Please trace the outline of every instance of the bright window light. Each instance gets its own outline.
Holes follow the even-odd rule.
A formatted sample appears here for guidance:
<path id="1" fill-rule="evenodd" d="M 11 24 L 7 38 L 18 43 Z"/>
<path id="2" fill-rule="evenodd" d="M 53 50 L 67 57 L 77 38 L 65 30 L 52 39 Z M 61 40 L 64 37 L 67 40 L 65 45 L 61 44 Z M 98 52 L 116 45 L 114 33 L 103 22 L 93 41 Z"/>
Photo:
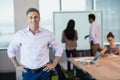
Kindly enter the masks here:
<path id="1" fill-rule="evenodd" d="M 6 0 L 1 0 L 0 3 L 1 16 L 0 19 L 0 49 L 6 49 L 7 48 L 10 41 L 14 32 L 14 13 L 13 10 L 14 12 L 13 8 L 14 10 L 13 5 L 13 1 L 15 0 L 10 0 L 4 1 Z"/>

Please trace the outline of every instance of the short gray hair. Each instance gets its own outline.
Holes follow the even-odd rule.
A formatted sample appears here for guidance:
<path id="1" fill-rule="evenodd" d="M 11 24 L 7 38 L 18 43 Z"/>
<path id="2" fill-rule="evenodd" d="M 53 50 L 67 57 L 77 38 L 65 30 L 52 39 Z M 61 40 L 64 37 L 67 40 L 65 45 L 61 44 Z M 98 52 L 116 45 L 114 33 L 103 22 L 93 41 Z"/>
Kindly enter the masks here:
<path id="1" fill-rule="evenodd" d="M 27 16 L 30 12 L 36 12 L 40 15 L 39 11 L 35 8 L 29 8 L 26 13 Z"/>

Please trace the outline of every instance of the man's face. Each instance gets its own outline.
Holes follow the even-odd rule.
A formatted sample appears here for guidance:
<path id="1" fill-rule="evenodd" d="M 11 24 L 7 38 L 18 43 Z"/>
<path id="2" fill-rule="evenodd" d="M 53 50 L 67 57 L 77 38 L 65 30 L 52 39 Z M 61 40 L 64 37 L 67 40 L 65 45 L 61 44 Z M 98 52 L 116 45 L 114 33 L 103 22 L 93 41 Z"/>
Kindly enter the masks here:
<path id="1" fill-rule="evenodd" d="M 90 18 L 88 19 L 90 24 L 91 23 L 94 21 Z"/>
<path id="2" fill-rule="evenodd" d="M 38 13 L 34 11 L 35 12 L 32 12 L 28 13 L 27 17 L 27 21 L 29 26 L 30 27 L 34 28 L 32 27 L 38 27 L 39 25 L 40 17 Z"/>

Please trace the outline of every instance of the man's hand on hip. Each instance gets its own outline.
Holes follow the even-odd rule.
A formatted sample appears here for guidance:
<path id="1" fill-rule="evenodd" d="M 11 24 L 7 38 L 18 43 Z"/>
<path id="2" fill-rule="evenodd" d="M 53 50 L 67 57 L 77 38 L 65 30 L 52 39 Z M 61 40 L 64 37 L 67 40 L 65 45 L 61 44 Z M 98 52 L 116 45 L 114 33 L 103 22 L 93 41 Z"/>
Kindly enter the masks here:
<path id="1" fill-rule="evenodd" d="M 42 70 L 45 71 L 49 72 L 49 71 L 54 69 L 55 67 L 56 66 L 52 63 L 48 63 L 50 64 L 46 64 L 44 69 Z"/>
<path id="2" fill-rule="evenodd" d="M 16 69 L 22 71 L 23 72 L 27 72 L 24 68 L 23 66 L 17 66 Z"/>

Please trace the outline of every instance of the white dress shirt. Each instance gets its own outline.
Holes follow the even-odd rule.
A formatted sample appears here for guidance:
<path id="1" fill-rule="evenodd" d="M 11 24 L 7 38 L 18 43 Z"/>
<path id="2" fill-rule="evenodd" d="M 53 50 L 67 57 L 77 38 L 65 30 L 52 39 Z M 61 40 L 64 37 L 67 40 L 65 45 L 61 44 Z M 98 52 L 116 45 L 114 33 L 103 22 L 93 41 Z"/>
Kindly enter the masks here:
<path id="1" fill-rule="evenodd" d="M 92 22 L 90 27 L 89 38 L 89 40 L 90 44 L 92 40 L 94 44 L 100 44 L 100 29 L 99 25 L 95 22 Z"/>
<path id="2" fill-rule="evenodd" d="M 42 28 L 39 29 L 39 32 L 38 30 L 34 36 L 31 31 L 30 32 L 29 27 L 28 27 L 24 29 L 19 31 L 15 34 L 13 39 L 9 45 L 8 50 L 8 55 L 11 59 L 11 57 L 15 57 L 18 49 L 20 48 L 20 63 L 25 67 L 32 69 L 36 69 L 41 67 L 49 62 L 49 45 L 53 47 L 55 50 L 55 56 L 59 56 L 61 57 L 63 53 L 63 52 L 62 48 L 60 44 L 56 39 L 52 32 L 49 32 L 49 31 Z"/>

